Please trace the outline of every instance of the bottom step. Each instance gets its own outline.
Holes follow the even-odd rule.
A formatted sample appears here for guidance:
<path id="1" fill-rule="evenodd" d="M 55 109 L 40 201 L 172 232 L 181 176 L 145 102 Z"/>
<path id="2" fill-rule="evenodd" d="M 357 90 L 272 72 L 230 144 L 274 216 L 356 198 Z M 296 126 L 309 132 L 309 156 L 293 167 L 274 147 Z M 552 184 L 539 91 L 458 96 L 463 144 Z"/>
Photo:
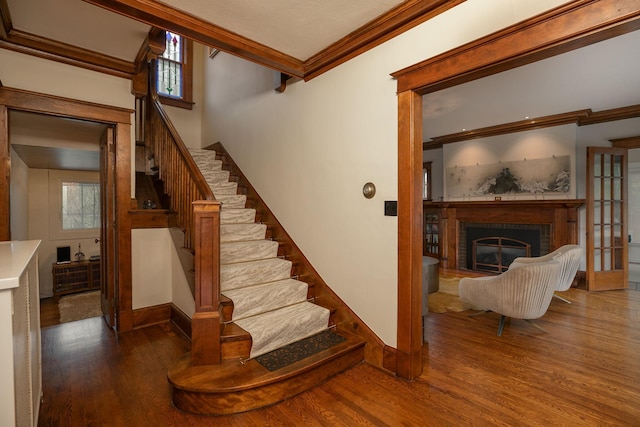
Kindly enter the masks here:
<path id="1" fill-rule="evenodd" d="M 238 361 L 226 361 L 219 365 L 191 366 L 190 353 L 182 357 L 168 372 L 168 379 L 172 387 L 172 398 L 174 406 L 185 411 L 199 414 L 218 415 L 239 413 L 268 406 L 292 397 L 321 383 L 327 379 L 356 365 L 364 360 L 364 341 L 358 337 L 340 332 L 338 333 L 345 339 L 326 349 L 276 370 L 271 371 L 253 358 L 243 364 Z"/>

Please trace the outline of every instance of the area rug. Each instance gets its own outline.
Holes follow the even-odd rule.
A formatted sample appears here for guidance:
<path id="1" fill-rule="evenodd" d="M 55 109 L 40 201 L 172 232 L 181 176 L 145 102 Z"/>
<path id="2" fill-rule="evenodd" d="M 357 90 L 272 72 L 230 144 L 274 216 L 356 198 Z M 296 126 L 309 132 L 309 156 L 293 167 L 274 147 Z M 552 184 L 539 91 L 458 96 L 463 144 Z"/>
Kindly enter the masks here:
<path id="1" fill-rule="evenodd" d="M 61 297 L 58 304 L 60 315 L 60 323 L 64 323 L 94 317 L 101 316 L 100 291 L 90 291 Z"/>
<path id="2" fill-rule="evenodd" d="M 473 308 L 471 304 L 461 301 L 458 295 L 458 284 L 461 278 L 452 278 L 439 276 L 439 291 L 427 295 L 427 300 L 429 312 L 438 313 L 443 313 L 448 311 L 455 312 L 461 312 Z"/>
<path id="3" fill-rule="evenodd" d="M 255 358 L 259 363 L 270 371 L 274 371 L 331 347 L 345 340 L 342 336 L 330 330 L 327 330 L 299 341 L 293 343 Z"/>

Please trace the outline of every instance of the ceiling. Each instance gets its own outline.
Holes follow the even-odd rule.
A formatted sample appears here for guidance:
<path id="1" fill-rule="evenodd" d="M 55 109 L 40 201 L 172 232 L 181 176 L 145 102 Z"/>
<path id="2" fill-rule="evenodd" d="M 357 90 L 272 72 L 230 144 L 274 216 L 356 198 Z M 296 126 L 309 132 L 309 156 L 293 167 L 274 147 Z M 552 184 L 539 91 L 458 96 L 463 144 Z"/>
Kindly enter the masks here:
<path id="1" fill-rule="evenodd" d="M 429 11 L 444 4 L 456 5 L 459 1 L 371 0 L 294 0 L 273 0 L 268 2 L 257 0 L 168 0 L 161 2 L 130 0 L 125 1 L 63 0 L 0 0 L 0 47 L 6 48 L 78 65 L 78 60 L 88 68 L 124 77 L 131 77 L 135 69 L 135 63 L 153 25 L 187 35 L 200 42 L 235 54 L 258 63 L 305 77 L 305 61 L 322 54 L 332 47 L 333 60 L 340 57 L 335 55 L 336 44 L 345 44 L 345 38 L 351 34 L 350 42 L 367 32 L 368 25 L 388 32 L 428 18 Z M 99 138 L 105 126 L 26 113 L 10 112 L 10 127 L 12 146 L 24 161 L 32 168 L 97 170 Z M 144 6 L 150 4 L 157 9 L 157 14 L 168 13 L 169 20 L 146 16 Z M 59 140 L 57 147 L 43 147 L 42 141 L 50 142 Z M 196 22 L 205 26 L 194 33 Z M 264 53 L 264 58 L 259 57 L 252 48 Z M 356 41 L 350 48 L 363 46 Z M 77 138 L 84 138 L 85 144 L 80 144 Z M 340 55 L 350 55 L 348 48 Z M 125 14 L 134 15 L 136 19 L 128 18 Z M 380 24 L 384 19 L 390 24 Z"/>
<path id="2" fill-rule="evenodd" d="M 496 125 L 586 109 L 596 112 L 640 104 L 640 30 L 607 40 L 524 66 L 425 95 L 423 99 L 423 140 Z"/>
<path id="3" fill-rule="evenodd" d="M 457 4 L 463 0 L 378 0 L 374 2 L 367 0 L 274 0 L 267 2 L 259 0 L 68 0 L 0 0 L 0 46 L 65 62 L 82 63 L 88 68 L 130 78 L 137 59 L 152 25 L 178 32 L 199 41 L 272 68 L 308 79 L 364 51 L 364 41 L 373 37 L 383 40 L 407 29 Z M 595 111 L 640 103 L 640 30 L 635 32 L 529 65 L 427 95 L 424 100 L 424 139 L 523 119 L 589 108 Z M 34 131 L 60 135 L 63 131 L 93 139 L 93 147 L 70 147 L 70 149 L 97 151 L 100 128 L 93 124 L 95 134 L 91 137 L 82 123 L 12 113 L 12 141 L 30 158 L 65 158 L 53 152 L 36 155 Z M 82 152 L 70 153 L 88 169 L 91 162 Z M 67 163 L 52 164 L 50 159 L 48 167 L 67 167 Z M 135 20 L 123 15 L 136 16 Z"/>

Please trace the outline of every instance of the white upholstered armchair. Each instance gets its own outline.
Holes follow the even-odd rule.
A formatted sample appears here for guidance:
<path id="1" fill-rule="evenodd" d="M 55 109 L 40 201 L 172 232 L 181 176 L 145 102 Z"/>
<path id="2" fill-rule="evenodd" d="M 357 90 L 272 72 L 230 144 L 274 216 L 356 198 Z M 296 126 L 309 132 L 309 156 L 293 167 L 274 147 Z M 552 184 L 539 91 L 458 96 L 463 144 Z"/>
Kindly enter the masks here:
<path id="1" fill-rule="evenodd" d="M 512 268 L 497 276 L 474 278 L 462 278 L 459 283 L 459 295 L 461 299 L 484 311 L 492 311 L 501 315 L 497 336 L 501 336 L 504 325 L 505 318 L 508 317 L 528 320 L 540 318 L 547 310 L 555 290 L 560 270 L 560 262 L 553 260 L 544 262 L 539 262 L 521 265 L 517 268 Z"/>
<path id="2" fill-rule="evenodd" d="M 551 260 L 557 260 L 560 264 L 560 271 L 557 284 L 555 290 L 561 292 L 568 290 L 571 286 L 578 270 L 583 252 L 583 248 L 579 245 L 565 245 L 546 255 L 539 257 L 521 257 L 517 258 L 510 264 L 509 268 L 517 268 L 523 265 L 538 262 L 545 262 Z M 571 304 L 570 301 L 554 293 L 554 297 Z"/>

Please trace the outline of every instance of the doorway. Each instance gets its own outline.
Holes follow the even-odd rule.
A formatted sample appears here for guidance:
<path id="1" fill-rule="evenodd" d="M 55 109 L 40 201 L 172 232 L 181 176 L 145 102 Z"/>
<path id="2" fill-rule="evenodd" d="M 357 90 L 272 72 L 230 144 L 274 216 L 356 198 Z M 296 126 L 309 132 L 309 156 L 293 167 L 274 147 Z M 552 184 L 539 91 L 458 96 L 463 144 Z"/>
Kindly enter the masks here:
<path id="1" fill-rule="evenodd" d="M 100 138 L 106 125 L 99 123 L 80 120 L 72 120 L 44 114 L 12 110 L 9 113 L 9 137 L 11 149 L 11 235 L 13 240 L 40 240 L 39 254 L 40 264 L 40 298 L 53 298 L 65 311 L 62 321 L 74 320 L 94 314 L 97 310 L 82 310 L 84 315 L 74 311 L 71 302 L 82 298 L 67 298 L 72 295 L 100 290 L 100 197 Z"/>
<path id="2" fill-rule="evenodd" d="M 38 113 L 47 116 L 72 120 L 98 123 L 111 129 L 111 143 L 108 149 L 112 160 L 105 172 L 113 184 L 113 189 L 105 200 L 112 212 L 112 221 L 108 226 L 111 232 L 106 233 L 107 240 L 100 238 L 100 257 L 108 257 L 113 274 L 107 278 L 103 291 L 103 297 L 108 299 L 106 306 L 110 308 L 105 318 L 110 325 L 119 331 L 127 331 L 132 329 L 131 289 L 131 260 L 130 227 L 128 212 L 131 196 L 131 110 L 121 108 L 106 106 L 5 87 L 0 87 L 0 159 L 7 160 L 0 162 L 0 175 L 11 177 L 11 148 L 9 138 L 9 112 Z M 9 180 L 0 185 L 4 191 L 0 192 L 0 205 L 6 207 L 0 217 L 0 240 L 11 240 L 10 214 L 12 207 Z"/>
<path id="3" fill-rule="evenodd" d="M 398 105 L 398 322 L 396 366 L 397 375 L 404 378 L 413 379 L 420 375 L 422 367 L 421 297 L 422 211 L 422 110 L 422 95 L 549 57 L 622 34 L 640 29 L 640 10 L 636 4 L 624 8 L 612 0 L 587 3 L 573 2 L 484 38 L 392 74 L 397 79 Z"/>

